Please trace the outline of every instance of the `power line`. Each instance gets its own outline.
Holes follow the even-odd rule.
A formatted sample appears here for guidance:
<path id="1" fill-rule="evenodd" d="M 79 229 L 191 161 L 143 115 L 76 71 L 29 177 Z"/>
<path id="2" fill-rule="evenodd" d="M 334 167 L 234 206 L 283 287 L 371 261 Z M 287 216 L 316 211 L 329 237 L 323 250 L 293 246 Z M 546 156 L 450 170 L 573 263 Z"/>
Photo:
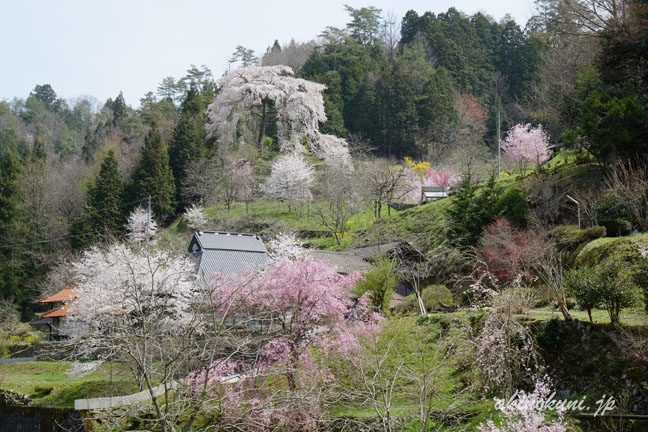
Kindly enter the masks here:
<path id="1" fill-rule="evenodd" d="M 114 207 L 121 208 L 131 206 L 131 205 L 139 203 L 148 199 L 146 196 L 145 198 L 141 198 L 137 200 L 117 205 Z M 109 207 L 107 206 L 99 208 L 95 208 L 96 212 L 101 212 L 107 209 Z M 17 219 L 31 221 L 32 219 L 31 217 L 27 216 L 23 216 Z"/>
<path id="2" fill-rule="evenodd" d="M 40 244 L 44 244 L 51 243 L 74 238 L 83 237 L 92 234 L 103 234 L 109 231 L 108 229 L 102 229 L 104 230 L 88 231 L 80 234 L 63 236 L 55 238 L 34 241 L 30 242 L 0 245 L 0 249 L 6 249 L 15 248 Z M 145 200 L 149 201 L 153 198 L 150 196 L 148 197 L 139 199 L 128 203 L 124 203 L 117 206 L 118 207 L 124 207 L 141 202 Z M 104 207 L 103 209 L 98 209 L 97 211 L 103 210 L 108 207 Z"/>

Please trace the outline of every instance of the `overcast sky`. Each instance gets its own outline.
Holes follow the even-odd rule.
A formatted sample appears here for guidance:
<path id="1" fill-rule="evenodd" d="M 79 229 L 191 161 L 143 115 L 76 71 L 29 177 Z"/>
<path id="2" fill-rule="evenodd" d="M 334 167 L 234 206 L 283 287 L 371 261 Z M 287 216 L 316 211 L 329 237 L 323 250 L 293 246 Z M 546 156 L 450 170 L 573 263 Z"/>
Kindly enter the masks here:
<path id="1" fill-rule="evenodd" d="M 290 40 L 305 41 L 313 39 L 327 26 L 344 27 L 348 19 L 343 3 L 357 8 L 372 5 L 402 17 L 407 10 L 442 12 L 453 6 L 466 13 L 485 12 L 498 20 L 509 12 L 522 27 L 533 13 L 533 4 L 531 0 L 485 2 L 481 0 L 439 0 L 435 1 L 407 0 L 340 1 L 282 0 L 184 0 L 180 1 L 160 0 L 0 0 L 0 99 L 25 98 L 36 84 L 50 83 L 60 97 L 73 98 L 83 95 L 92 95 L 102 102 L 122 91 L 128 104 L 138 107 L 140 98 L 148 91 L 153 91 L 165 76 L 182 77 L 191 64 L 208 66 L 218 78 L 226 68 L 228 59 L 238 44 L 254 49 L 261 56 L 276 38 L 282 43 Z"/>

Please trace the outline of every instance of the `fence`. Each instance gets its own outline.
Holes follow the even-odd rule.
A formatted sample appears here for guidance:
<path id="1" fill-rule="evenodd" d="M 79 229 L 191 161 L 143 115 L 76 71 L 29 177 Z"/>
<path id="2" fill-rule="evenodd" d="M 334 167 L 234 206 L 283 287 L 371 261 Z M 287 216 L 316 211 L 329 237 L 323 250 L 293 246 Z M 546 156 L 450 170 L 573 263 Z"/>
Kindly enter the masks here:
<path id="1" fill-rule="evenodd" d="M 33 355 L 33 357 L 12 358 L 4 358 L 0 359 L 0 364 L 17 363 L 22 362 L 26 362 L 37 361 L 37 357 Z"/>
<path id="2" fill-rule="evenodd" d="M 151 394 L 148 389 L 140 392 L 129 395 L 123 396 L 108 397 L 84 399 L 77 399 L 74 403 L 74 409 L 78 411 L 82 410 L 103 409 L 116 408 L 131 405 L 151 399 Z M 165 393 L 165 385 L 160 385 L 153 388 L 151 393 L 156 397 Z M 167 384 L 167 387 L 171 389 L 175 389 L 179 386 L 177 382 L 172 382 Z"/>

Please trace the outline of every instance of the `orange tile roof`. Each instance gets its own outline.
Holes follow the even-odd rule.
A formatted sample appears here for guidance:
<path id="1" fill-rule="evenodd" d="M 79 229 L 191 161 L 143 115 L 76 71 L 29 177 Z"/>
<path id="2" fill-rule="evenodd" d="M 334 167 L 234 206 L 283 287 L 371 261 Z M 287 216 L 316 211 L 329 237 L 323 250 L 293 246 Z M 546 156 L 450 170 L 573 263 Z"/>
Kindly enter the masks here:
<path id="1" fill-rule="evenodd" d="M 51 318 L 65 316 L 70 315 L 69 311 L 68 310 L 68 305 L 64 305 L 64 306 L 57 308 L 53 309 L 42 314 L 41 318 Z"/>
<path id="2" fill-rule="evenodd" d="M 47 298 L 39 300 L 39 302 L 44 303 L 51 303 L 67 301 L 71 300 L 75 297 L 74 292 L 74 287 L 66 287 L 66 288 L 55 294 Z"/>

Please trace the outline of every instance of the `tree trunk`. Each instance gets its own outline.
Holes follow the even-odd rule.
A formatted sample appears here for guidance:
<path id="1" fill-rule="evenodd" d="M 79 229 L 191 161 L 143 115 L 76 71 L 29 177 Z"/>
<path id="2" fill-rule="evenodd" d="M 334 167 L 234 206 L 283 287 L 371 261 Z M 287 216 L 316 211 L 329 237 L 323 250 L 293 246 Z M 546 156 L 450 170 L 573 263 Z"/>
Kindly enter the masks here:
<path id="1" fill-rule="evenodd" d="M 574 320 L 570 313 L 567 307 L 566 306 L 564 301 L 559 302 L 559 308 L 566 322 L 570 322 Z"/>
<path id="2" fill-rule="evenodd" d="M 591 308 L 587 308 L 587 311 L 590 323 L 593 324 L 592 312 Z"/>
<path id="3" fill-rule="evenodd" d="M 261 155 L 265 154 L 264 153 L 264 145 L 265 133 L 267 121 L 267 108 L 268 100 L 263 98 L 262 102 L 262 106 L 261 123 L 258 138 L 257 144 L 260 149 Z"/>

